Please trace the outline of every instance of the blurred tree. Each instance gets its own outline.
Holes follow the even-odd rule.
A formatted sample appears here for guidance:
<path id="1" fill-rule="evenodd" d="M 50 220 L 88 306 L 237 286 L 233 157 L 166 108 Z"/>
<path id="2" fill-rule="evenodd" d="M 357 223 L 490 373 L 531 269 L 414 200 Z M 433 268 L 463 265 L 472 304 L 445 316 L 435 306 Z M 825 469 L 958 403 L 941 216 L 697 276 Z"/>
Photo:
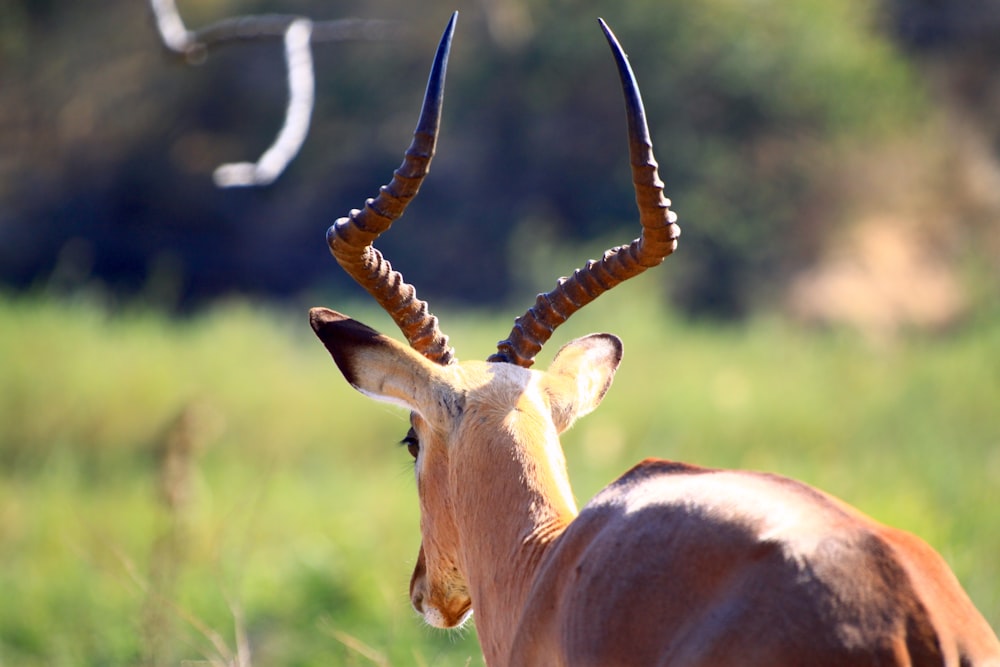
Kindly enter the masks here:
<path id="1" fill-rule="evenodd" d="M 948 228 L 947 240 L 957 252 L 964 273 L 979 273 L 978 283 L 971 286 L 971 292 L 979 292 L 975 310 L 993 312 L 1000 292 L 1000 217 L 1000 63 L 1000 0 L 968 0 L 956 3 L 937 0 L 891 0 L 888 24 L 921 73 L 943 118 L 942 164 L 931 185 L 936 185 L 946 210 L 941 216 L 927 216 L 938 221 L 932 234 L 939 236 L 941 227 Z"/>
<path id="2" fill-rule="evenodd" d="M 453 54 L 439 154 L 426 185 L 408 215 L 380 244 L 426 297 L 487 304 L 529 298 L 518 278 L 526 255 L 546 257 L 545 243 L 585 243 L 597 237 L 625 243 L 637 232 L 627 164 L 622 105 L 611 61 L 594 19 L 603 14 L 628 48 L 644 95 L 661 169 L 684 230 L 681 249 L 662 279 L 688 311 L 733 316 L 745 312 L 796 264 L 807 260 L 838 212 L 828 184 L 832 149 L 904 130 L 924 104 L 907 63 L 878 31 L 874 5 L 863 1 L 708 0 L 698 3 L 640 0 L 612 5 L 592 0 L 459 0 L 461 16 Z M 97 281 L 116 294 L 146 297 L 182 309 L 233 292 L 280 296 L 318 287 L 354 291 L 330 261 L 322 239 L 326 226 L 373 194 L 397 164 L 412 130 L 435 39 L 455 4 L 429 0 L 418 7 L 392 0 L 324 2 L 306 0 L 184 3 L 179 8 L 191 25 L 203 25 L 226 15 L 277 12 L 321 19 L 357 17 L 397 20 L 408 30 L 390 42 L 328 44 L 315 49 L 317 81 L 313 125 L 300 157 L 270 190 L 217 191 L 209 173 L 221 160 L 260 153 L 272 141 L 287 95 L 279 44 L 249 44 L 217 53 L 198 70 L 177 67 L 163 58 L 148 10 L 140 3 L 113 0 L 99 13 L 83 6 L 6 2 L 0 35 L 4 86 L 0 90 L 0 121 L 7 146 L 0 154 L 0 281 L 18 288 L 47 285 L 58 289 Z"/>

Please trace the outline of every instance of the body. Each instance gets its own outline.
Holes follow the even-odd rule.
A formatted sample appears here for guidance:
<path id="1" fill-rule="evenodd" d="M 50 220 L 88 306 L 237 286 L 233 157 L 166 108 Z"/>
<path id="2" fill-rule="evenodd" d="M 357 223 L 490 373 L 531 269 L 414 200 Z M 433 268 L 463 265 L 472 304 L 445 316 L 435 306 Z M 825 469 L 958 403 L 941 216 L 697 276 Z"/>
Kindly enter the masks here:
<path id="1" fill-rule="evenodd" d="M 332 311 L 313 310 L 314 327 L 350 383 L 367 395 L 410 407 L 423 541 L 411 584 L 412 604 L 428 623 L 445 629 L 463 624 L 473 608 L 486 663 L 491 666 L 708 666 L 713 665 L 1000 666 L 1000 643 L 940 556 L 914 535 L 883 525 L 837 499 L 800 482 L 763 472 L 714 470 L 654 459 L 642 462 L 599 493 L 579 513 L 574 505 L 559 435 L 601 402 L 621 358 L 621 342 L 608 334 L 595 334 L 566 344 L 545 372 L 504 364 L 473 362 L 439 366 L 404 346 Z"/>
<path id="2" fill-rule="evenodd" d="M 998 659 L 994 636 L 959 587 L 942 559 L 918 538 L 881 525 L 831 497 L 796 481 L 777 476 L 743 471 L 718 471 L 651 459 L 638 465 L 594 498 L 551 547 L 539 571 L 512 646 L 510 665 L 728 665 L 975 665 Z M 545 600 L 561 600 L 558 609 L 545 610 Z M 600 608 L 617 610 L 599 618 L 590 611 Z M 941 587 L 927 575 L 945 578 L 951 585 Z"/>
<path id="3" fill-rule="evenodd" d="M 680 231 L 659 177 L 637 84 L 623 50 L 605 23 L 600 23 L 614 56 L 625 98 L 631 168 L 642 233 L 631 244 L 613 247 L 537 298 L 486 362 L 458 362 L 435 317 L 372 244 L 403 212 L 427 174 L 436 141 L 454 15 L 439 44 L 414 137 L 391 181 L 372 199 L 330 227 L 326 238 L 337 261 L 390 315 L 407 339 L 409 347 L 330 309 L 312 309 L 310 323 L 348 382 L 369 397 L 403 406 L 411 413 L 411 428 L 404 441 L 413 458 L 421 515 L 421 543 L 410 585 L 411 604 L 430 626 L 460 627 L 474 611 L 483 654 L 489 667 L 588 666 L 820 665 L 905 667 L 938 665 L 1000 667 L 1000 643 L 939 555 L 914 536 L 881 525 L 826 494 L 785 478 L 747 471 L 716 471 L 662 461 L 644 461 L 613 483 L 578 513 L 558 436 L 601 403 L 622 358 L 622 342 L 611 334 L 592 334 L 564 344 L 545 372 L 530 369 L 536 354 L 562 322 L 603 293 L 663 261 L 676 247 Z"/>

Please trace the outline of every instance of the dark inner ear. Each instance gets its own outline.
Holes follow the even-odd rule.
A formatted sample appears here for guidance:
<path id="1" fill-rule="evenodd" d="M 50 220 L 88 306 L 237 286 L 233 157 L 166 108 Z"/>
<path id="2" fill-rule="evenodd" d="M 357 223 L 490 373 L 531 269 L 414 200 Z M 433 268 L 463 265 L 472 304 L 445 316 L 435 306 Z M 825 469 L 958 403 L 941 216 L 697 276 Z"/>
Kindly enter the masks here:
<path id="1" fill-rule="evenodd" d="M 353 351 L 359 348 L 375 346 L 381 344 L 382 335 L 375 330 L 338 312 L 324 308 L 312 308 L 309 314 L 310 323 L 314 331 L 331 355 L 347 381 L 354 386 L 358 386 L 352 363 Z"/>

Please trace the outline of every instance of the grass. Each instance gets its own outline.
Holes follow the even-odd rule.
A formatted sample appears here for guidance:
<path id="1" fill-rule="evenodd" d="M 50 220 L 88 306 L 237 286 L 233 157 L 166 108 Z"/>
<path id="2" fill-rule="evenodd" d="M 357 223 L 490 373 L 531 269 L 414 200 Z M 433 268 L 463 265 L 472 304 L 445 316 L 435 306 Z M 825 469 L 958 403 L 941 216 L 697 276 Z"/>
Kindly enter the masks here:
<path id="1" fill-rule="evenodd" d="M 481 665 L 474 629 L 448 634 L 425 628 L 408 607 L 408 581 L 419 541 L 416 499 L 408 454 L 396 445 L 407 428 L 404 413 L 369 401 L 348 388 L 307 326 L 304 313 L 231 304 L 183 321 L 140 310 L 111 314 L 87 302 L 0 297 L 0 602 L 0 665 L 252 664 L 315 665 Z M 779 320 L 760 319 L 740 328 L 685 323 L 643 303 L 641 284 L 575 316 L 539 360 L 543 368 L 561 342 L 592 330 L 612 330 L 626 341 L 626 358 L 605 403 L 564 438 L 575 489 L 581 503 L 632 463 L 649 455 L 708 465 L 771 470 L 797 477 L 842 497 L 882 521 L 916 532 L 942 553 L 994 628 L 1000 627 L 1000 450 L 1000 321 L 983 322 L 938 338 L 913 336 L 878 347 L 843 332 L 805 332 Z M 439 313 L 462 358 L 484 358 L 509 328 L 510 315 Z M 389 333 L 392 325 L 369 305 L 338 307 Z"/>

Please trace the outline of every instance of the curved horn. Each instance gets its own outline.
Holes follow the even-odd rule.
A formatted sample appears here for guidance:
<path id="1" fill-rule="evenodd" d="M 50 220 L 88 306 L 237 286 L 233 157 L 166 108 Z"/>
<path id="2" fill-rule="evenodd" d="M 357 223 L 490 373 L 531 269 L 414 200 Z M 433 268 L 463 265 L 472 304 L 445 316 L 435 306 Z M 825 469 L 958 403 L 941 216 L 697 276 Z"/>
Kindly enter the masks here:
<path id="1" fill-rule="evenodd" d="M 434 155 L 443 99 L 445 76 L 449 52 L 457 16 L 454 12 L 440 41 L 429 77 L 421 111 L 412 142 L 389 184 L 381 187 L 376 198 L 367 200 L 363 210 L 352 210 L 348 217 L 338 219 L 327 231 L 327 242 L 338 263 L 363 287 L 369 292 L 397 324 L 413 348 L 431 360 L 441 364 L 449 364 L 455 361 L 453 350 L 448 345 L 448 338 L 439 330 L 437 318 L 430 313 L 426 302 L 417 300 L 414 287 L 404 282 L 402 277 L 372 244 L 383 233 L 402 215 L 410 201 L 417 194 Z"/>
<path id="2" fill-rule="evenodd" d="M 517 319 L 508 338 L 498 343 L 498 352 L 489 357 L 488 361 L 513 363 L 525 367 L 531 366 L 536 355 L 555 330 L 575 312 L 618 284 L 658 264 L 676 249 L 680 229 L 675 223 L 677 216 L 670 209 L 670 202 L 663 194 L 663 184 L 658 175 L 640 93 L 630 65 L 616 38 L 602 18 L 598 21 L 609 43 L 617 65 L 625 97 L 631 167 L 643 234 L 629 245 L 609 249 L 598 262 L 591 260 L 568 278 L 561 278 L 554 290 L 538 296 L 533 307 Z"/>

